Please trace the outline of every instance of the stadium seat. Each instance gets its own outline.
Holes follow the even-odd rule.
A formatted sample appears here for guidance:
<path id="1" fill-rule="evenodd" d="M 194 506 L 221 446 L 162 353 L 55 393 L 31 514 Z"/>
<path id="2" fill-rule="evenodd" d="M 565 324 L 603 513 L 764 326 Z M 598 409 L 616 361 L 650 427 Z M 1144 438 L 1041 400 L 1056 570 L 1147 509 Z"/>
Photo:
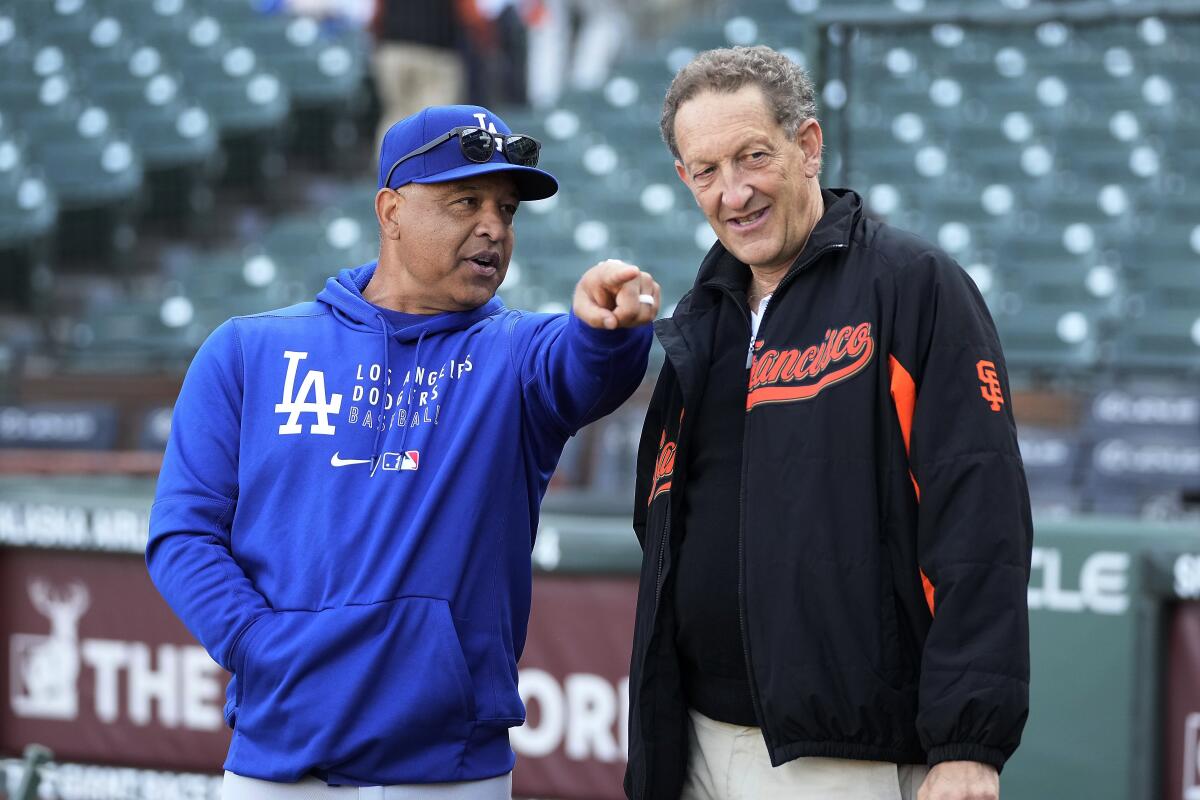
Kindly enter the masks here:
<path id="1" fill-rule="evenodd" d="M 74 372 L 126 373 L 153 370 L 181 371 L 186 366 L 195 350 L 212 328 L 195 320 L 195 310 L 191 302 L 181 297 L 170 297 L 155 301 L 124 302 L 118 306 L 99 306 L 87 312 L 74 323 L 59 354 L 68 370 Z"/>
<path id="2" fill-rule="evenodd" d="M 157 49 L 168 68 L 176 71 L 185 86 L 213 116 L 222 137 L 268 133 L 279 129 L 290 108 L 290 100 L 287 88 L 277 75 L 265 69 L 252 49 L 229 38 L 226 29 L 216 17 L 198 11 L 180 0 L 154 0 L 149 11 L 135 11 L 129 5 L 111 1 L 109 7 L 115 13 L 124 10 L 119 16 L 139 36 Z"/>
<path id="3" fill-rule="evenodd" d="M 1099 362 L 1099 334 L 1097 318 L 1090 308 L 1074 304 L 1037 304 L 1010 295 L 1007 302 L 1002 302 L 993 307 L 993 314 L 1009 366 L 1019 370 L 1038 371 L 1060 369 L 1084 370 L 1093 367 Z"/>
<path id="4" fill-rule="evenodd" d="M 343 104 L 357 92 L 365 70 L 364 52 L 354 47 L 349 37 L 334 37 L 323 33 L 318 22 L 308 17 L 261 10 L 261 5 L 247 0 L 197 0 L 196 6 L 220 21 L 228 30 L 231 38 L 253 49 L 267 68 L 283 80 L 295 105 L 301 108 Z"/>
<path id="5" fill-rule="evenodd" d="M 1196 309 L 1175 309 L 1151 308 L 1139 316 L 1124 318 L 1116 336 L 1115 358 L 1118 366 L 1127 369 L 1181 370 L 1193 376 L 1200 371 L 1200 312 Z"/>
<path id="6" fill-rule="evenodd" d="M 261 249 L 251 248 L 244 250 L 228 250 L 187 260 L 175 271 L 176 279 L 167 283 L 164 297 L 177 295 L 188 299 L 196 311 L 197 319 L 207 327 L 214 327 L 230 317 L 257 313 L 311 299 L 320 287 L 302 279 L 298 274 L 287 272 L 279 266 L 277 261 Z"/>
<path id="7" fill-rule="evenodd" d="M 46 235 L 52 230 L 57 218 L 57 198 L 52 189 L 41 176 L 39 169 L 30 165 L 21 143 L 7 128 L 4 118 L 0 115 L 0 251 L 17 248 Z"/>
<path id="8" fill-rule="evenodd" d="M 301 297 L 312 298 L 324 285 L 325 279 L 341 269 L 365 263 L 377 257 L 378 247 L 373 205 L 345 212 L 319 211 L 289 215 L 275 222 L 260 239 L 262 250 L 277 266 L 281 276 L 306 288 Z"/>
<path id="9" fill-rule="evenodd" d="M 188 96 L 177 77 L 164 69 L 161 56 L 154 48 L 124 34 L 124 26 L 116 17 L 104 16 L 95 21 L 88 36 L 88 44 L 72 49 L 80 66 L 81 85 L 86 94 L 113 114 L 123 130 L 127 131 L 142 156 L 148 169 L 200 168 L 212 159 L 217 149 L 216 128 L 209 114 L 195 99 Z"/>
<path id="10" fill-rule="evenodd" d="M 32 160 L 41 166 L 64 208 L 87 208 L 130 201 L 136 196 L 142 184 L 142 166 L 139 154 L 128 140 L 116 130 L 110 115 L 102 108 L 88 103 L 76 93 L 67 59 L 59 47 L 48 45 L 30 49 L 31 63 L 9 63 L 2 66 L 5 77 L 0 83 L 0 105 L 26 134 Z"/>

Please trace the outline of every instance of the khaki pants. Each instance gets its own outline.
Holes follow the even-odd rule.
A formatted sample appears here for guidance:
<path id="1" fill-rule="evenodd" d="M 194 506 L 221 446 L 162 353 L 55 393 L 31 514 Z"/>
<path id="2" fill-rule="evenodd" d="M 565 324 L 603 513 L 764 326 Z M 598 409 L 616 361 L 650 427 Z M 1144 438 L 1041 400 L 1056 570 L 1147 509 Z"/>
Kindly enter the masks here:
<path id="1" fill-rule="evenodd" d="M 428 106 L 459 103 L 463 93 L 465 71 L 460 55 L 455 51 L 417 44 L 380 42 L 376 47 L 373 56 L 373 74 L 382 109 L 376 140 L 376 153 L 387 129 L 396 122 Z"/>
<path id="2" fill-rule="evenodd" d="M 803 757 L 773 768 L 759 728 L 734 725 L 713 720 L 695 711 L 688 711 L 691 719 L 689 763 L 681 800 L 914 800 L 927 771 L 925 766 L 831 758 Z"/>
<path id="3" fill-rule="evenodd" d="M 222 800 L 511 800 L 511 773 L 485 780 L 454 783 L 360 787 L 330 786 L 315 778 L 309 777 L 295 783 L 280 783 L 249 778 L 225 771 L 222 789 Z"/>

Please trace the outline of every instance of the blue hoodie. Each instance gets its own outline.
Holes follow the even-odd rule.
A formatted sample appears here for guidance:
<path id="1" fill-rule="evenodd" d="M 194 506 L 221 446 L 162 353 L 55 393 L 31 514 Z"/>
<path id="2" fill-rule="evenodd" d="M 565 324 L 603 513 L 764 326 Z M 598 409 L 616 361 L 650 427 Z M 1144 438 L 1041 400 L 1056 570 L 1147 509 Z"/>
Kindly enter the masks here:
<path id="1" fill-rule="evenodd" d="M 235 731 L 224 768 L 248 777 L 291 782 L 311 772 L 332 784 L 367 785 L 475 780 L 505 774 L 515 765 L 506 730 L 524 721 L 515 668 L 525 642 L 531 590 L 530 552 L 543 494 L 566 441 L 578 428 L 616 409 L 644 376 L 651 326 L 613 331 L 591 329 L 571 315 L 531 314 L 507 309 L 497 298 L 472 311 L 434 315 L 395 331 L 361 293 L 374 272 L 374 263 L 338 274 L 313 302 L 225 322 L 203 343 L 188 372 L 177 403 L 151 517 L 147 562 L 156 587 L 215 660 L 233 674 L 224 715 Z"/>

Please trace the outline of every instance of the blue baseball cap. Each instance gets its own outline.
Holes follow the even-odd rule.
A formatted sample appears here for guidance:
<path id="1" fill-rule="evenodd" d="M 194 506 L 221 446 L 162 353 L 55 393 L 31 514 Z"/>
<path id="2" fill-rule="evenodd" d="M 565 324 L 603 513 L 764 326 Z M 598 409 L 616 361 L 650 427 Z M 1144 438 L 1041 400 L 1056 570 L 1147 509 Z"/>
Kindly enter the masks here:
<path id="1" fill-rule="evenodd" d="M 479 163 L 469 160 L 463 153 L 457 137 L 452 137 L 425 153 L 412 157 L 397 165 L 392 175 L 389 188 L 394 189 L 409 183 L 431 184 L 452 181 L 474 175 L 502 172 L 511 174 L 515 181 L 521 200 L 545 199 L 558 191 L 558 181 L 549 173 L 540 169 L 512 164 L 506 158 L 498 145 L 488 162 Z M 378 187 L 383 188 L 389 172 L 399 159 L 457 127 L 470 126 L 479 127 L 501 136 L 513 133 L 499 116 L 482 106 L 470 105 L 430 106 L 393 124 L 384 135 L 380 151 Z"/>

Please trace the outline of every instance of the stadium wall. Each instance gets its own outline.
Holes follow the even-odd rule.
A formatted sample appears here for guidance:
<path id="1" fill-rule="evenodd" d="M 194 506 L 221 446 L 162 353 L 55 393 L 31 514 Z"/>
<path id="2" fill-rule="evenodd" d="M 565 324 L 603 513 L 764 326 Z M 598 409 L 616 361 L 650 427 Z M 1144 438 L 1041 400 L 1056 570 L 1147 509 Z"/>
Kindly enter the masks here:
<path id="1" fill-rule="evenodd" d="M 226 676 L 201 650 L 152 587 L 141 560 L 154 482 L 141 478 L 7 478 L 0 480 L 0 669 L 6 689 L 0 712 L 0 761 L 14 786 L 19 756 L 31 742 L 54 749 L 57 761 L 45 768 L 44 798 L 214 798 L 229 733 L 221 717 Z M 1014 800 L 1085 797 L 1093 800 L 1191 799 L 1200 793 L 1200 775 L 1184 772 L 1184 760 L 1194 768 L 1200 732 L 1200 695 L 1193 678 L 1200 670 L 1200 540 L 1194 527 L 1086 518 L 1037 522 L 1031 584 L 1032 712 L 1022 747 L 1003 774 L 1004 797 Z M 625 517 L 565 513 L 551 509 L 544 515 L 533 557 L 537 570 L 528 644 L 520 665 L 520 687 L 530 713 L 527 725 L 513 731 L 518 796 L 603 800 L 620 798 L 624 763 L 628 660 L 640 553 Z"/>

